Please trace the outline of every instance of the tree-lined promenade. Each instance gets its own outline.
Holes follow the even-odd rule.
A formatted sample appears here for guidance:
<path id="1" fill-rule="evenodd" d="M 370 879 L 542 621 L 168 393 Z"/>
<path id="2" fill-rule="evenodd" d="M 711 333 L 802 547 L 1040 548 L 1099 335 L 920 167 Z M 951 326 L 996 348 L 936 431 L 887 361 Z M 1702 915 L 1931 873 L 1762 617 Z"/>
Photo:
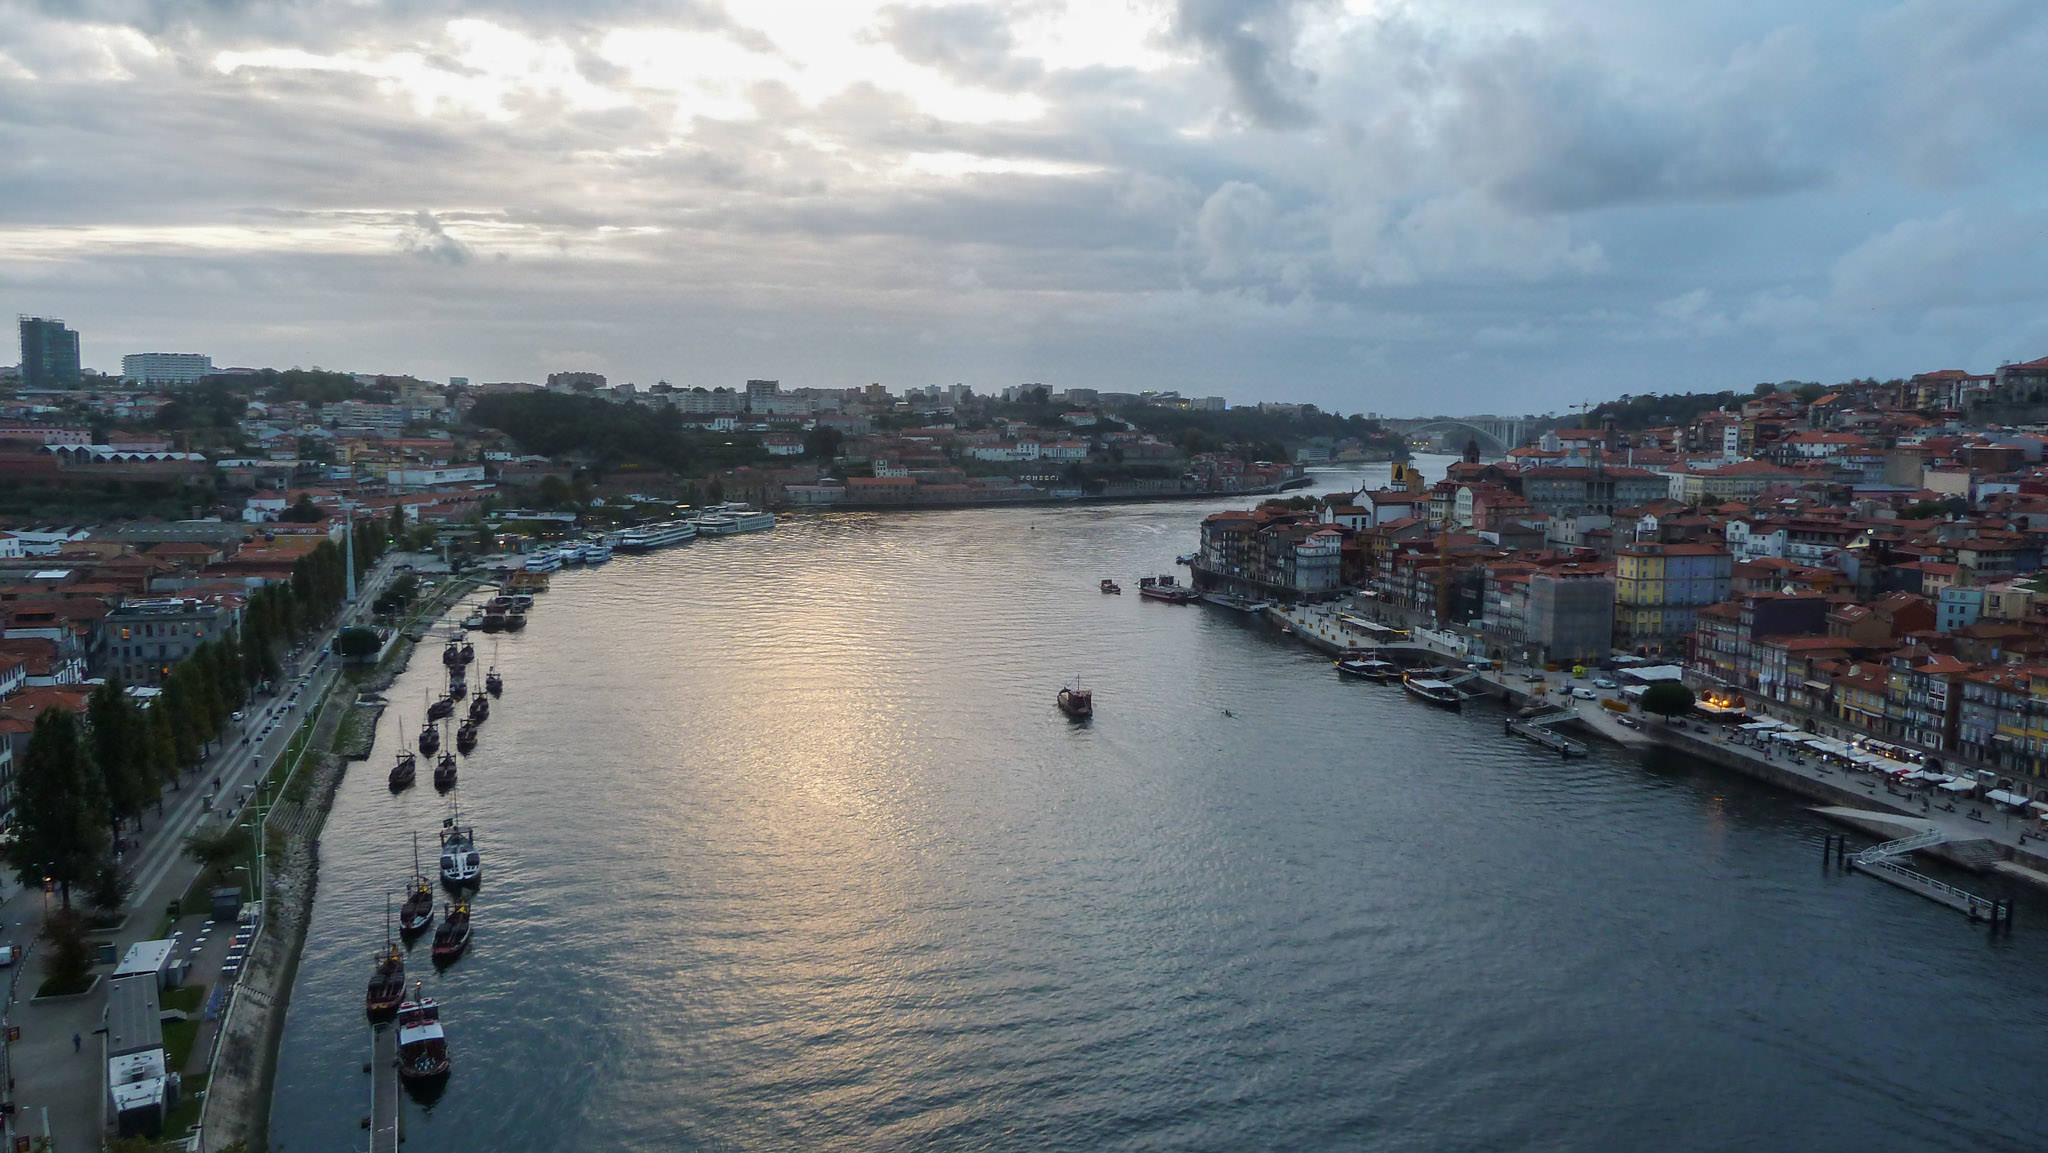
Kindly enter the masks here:
<path id="1" fill-rule="evenodd" d="M 56 705 L 38 715 L 16 781 L 14 838 L 5 855 L 25 886 L 55 888 L 61 908 L 44 927 L 53 944 L 48 971 L 52 992 L 89 981 L 90 961 L 82 941 L 88 920 L 74 909 L 74 896 L 105 913 L 118 910 L 129 895 L 120 850 L 123 829 L 139 828 L 151 807 L 161 814 L 164 790 L 180 788 L 184 776 L 203 761 L 232 719 L 260 687 L 280 677 L 285 653 L 333 620 L 346 598 L 347 580 L 343 550 L 329 540 L 296 562 L 290 579 L 256 590 L 245 607 L 240 628 L 203 642 L 167 672 L 154 699 L 142 703 L 115 677 L 94 688 L 81 714 Z M 359 534 L 355 562 L 366 570 L 385 549 L 380 531 Z"/>

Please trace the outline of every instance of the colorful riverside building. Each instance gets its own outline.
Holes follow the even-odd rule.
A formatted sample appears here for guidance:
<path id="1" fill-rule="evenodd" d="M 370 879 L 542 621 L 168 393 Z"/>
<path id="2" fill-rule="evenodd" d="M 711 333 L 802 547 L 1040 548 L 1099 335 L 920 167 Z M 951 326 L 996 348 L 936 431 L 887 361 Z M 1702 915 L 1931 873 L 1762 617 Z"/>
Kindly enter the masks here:
<path id="1" fill-rule="evenodd" d="M 1276 599 L 1287 602 L 1328 599 L 1342 591 L 1342 550 L 1345 534 L 1334 525 L 1318 521 L 1311 514 L 1267 508 L 1219 513 L 1206 517 L 1201 525 L 1201 548 L 1190 567 L 1195 588 L 1255 599 Z"/>
<path id="2" fill-rule="evenodd" d="M 1678 651 L 1694 628 L 1699 609 L 1729 599 L 1732 577 L 1732 555 L 1723 544 L 1690 544 L 1634 543 L 1616 550 L 1614 647 L 1628 652 L 1661 653 Z"/>

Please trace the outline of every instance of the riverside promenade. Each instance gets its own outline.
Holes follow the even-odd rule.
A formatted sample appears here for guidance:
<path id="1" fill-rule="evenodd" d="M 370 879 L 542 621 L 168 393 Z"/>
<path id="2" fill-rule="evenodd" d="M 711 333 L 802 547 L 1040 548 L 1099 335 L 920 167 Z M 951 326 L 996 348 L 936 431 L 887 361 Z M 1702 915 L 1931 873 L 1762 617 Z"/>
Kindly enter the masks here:
<path id="1" fill-rule="evenodd" d="M 169 902 L 182 896 L 199 874 L 199 866 L 183 855 L 184 837 L 199 828 L 215 828 L 245 819 L 257 779 L 283 754 L 294 733 L 324 699 L 339 670 L 325 652 L 334 630 L 316 636 L 283 666 L 274 695 L 248 707 L 199 766 L 187 772 L 138 829 L 125 830 L 121 865 L 133 888 L 119 927 L 90 937 L 97 944 L 112 944 L 117 960 L 134 943 L 158 938 Z M 21 1029 L 20 1039 L 0 1046 L 16 1110 L 5 1130 L 10 1148 L 19 1137 L 50 1138 L 45 1148 L 61 1153 L 102 1148 L 105 1062 L 100 1032 L 107 997 L 103 978 L 85 993 L 59 998 L 32 998 L 43 978 L 41 926 L 58 899 L 37 889 L 16 886 L 11 875 L 0 908 L 0 930 L 19 958 L 10 971 L 5 1021 Z M 363 580 L 358 601 L 372 599 L 394 570 L 388 557 Z M 212 1042 L 212 1022 L 206 1022 L 194 1047 L 193 1063 L 200 1065 Z M 190 979 L 195 985 L 220 979 L 218 963 L 210 970 L 195 966 Z M 199 914 L 181 917 L 175 925 L 191 937 L 205 919 Z M 221 951 L 216 943 L 199 956 L 204 963 Z"/>
<path id="2" fill-rule="evenodd" d="M 1638 751 L 1664 746 L 1818 802 L 1817 813 L 1883 841 L 1909 830 L 1940 828 L 1948 839 L 1922 852 L 1953 865 L 2048 889 L 2048 839 L 2039 822 L 1996 810 L 1986 801 L 1960 801 L 1951 811 L 1925 792 L 1897 789 L 1879 774 L 1850 771 L 1813 756 L 1795 757 L 1768 744 L 1747 742 L 1729 725 L 1689 719 L 1677 724 L 1635 713 L 1632 727 L 1600 702 L 1620 699 L 1618 691 L 1595 687 L 1591 679 L 1574 678 L 1565 672 L 1498 662 L 1468 683 L 1511 707 L 1546 705 L 1571 712 L 1571 719 L 1551 726 L 1564 733 L 1574 729 Z M 1266 619 L 1311 647 L 1327 653 L 1370 650 L 1376 647 L 1345 625 L 1339 611 L 1326 607 L 1269 608 Z M 1415 629 L 1410 642 L 1391 647 L 1410 660 L 1421 653 L 1450 664 L 1465 660 L 1467 654 L 1437 643 L 1429 630 Z M 1574 696 L 1575 691 L 1591 693 L 1592 700 Z"/>

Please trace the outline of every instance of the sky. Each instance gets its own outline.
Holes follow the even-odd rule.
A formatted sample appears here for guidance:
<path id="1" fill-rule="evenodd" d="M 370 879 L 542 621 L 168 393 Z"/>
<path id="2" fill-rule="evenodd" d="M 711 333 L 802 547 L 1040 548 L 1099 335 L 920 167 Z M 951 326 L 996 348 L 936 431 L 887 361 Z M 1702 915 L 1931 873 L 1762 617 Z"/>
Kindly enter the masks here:
<path id="1" fill-rule="evenodd" d="M 1560 411 L 1587 398 L 1968 369 L 2048 355 L 2048 5 L 2034 0 L 1724 0 L 1706 5 L 1607 0 L 1015 0 L 943 4 L 752 0 L 0 0 L 0 311 L 63 317 L 81 332 L 86 365 L 117 372 L 124 352 L 202 351 L 219 363 L 522 381 L 576 369 L 646 385 L 922 386 L 1147 388 L 1393 414 Z"/>

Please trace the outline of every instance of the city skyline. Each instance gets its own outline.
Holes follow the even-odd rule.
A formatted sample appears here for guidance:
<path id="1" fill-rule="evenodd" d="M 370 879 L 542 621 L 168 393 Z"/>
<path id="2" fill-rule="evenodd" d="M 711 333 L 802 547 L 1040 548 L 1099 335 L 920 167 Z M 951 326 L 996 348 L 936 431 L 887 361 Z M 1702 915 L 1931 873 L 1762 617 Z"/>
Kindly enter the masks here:
<path id="1" fill-rule="evenodd" d="M 17 162 L 0 181 L 0 297 L 19 314 L 63 317 L 83 335 L 86 366 L 117 373 L 122 353 L 201 347 L 219 362 L 512 381 L 583 369 L 624 381 L 710 387 L 765 375 L 798 387 L 1046 384 L 1113 391 L 1155 389 L 1393 413 L 1561 410 L 1585 398 L 1995 366 L 2048 353 L 2035 184 L 2047 87 L 2025 63 L 2048 46 L 2048 15 L 2024 4 L 1867 6 L 1840 0 L 1674 12 L 1581 0 L 1457 5 L 1180 0 L 1176 3 L 857 5 L 597 3 L 566 17 L 514 0 L 398 6 L 83 5 L 60 15 L 22 0 L 0 0 L 0 127 Z"/>

